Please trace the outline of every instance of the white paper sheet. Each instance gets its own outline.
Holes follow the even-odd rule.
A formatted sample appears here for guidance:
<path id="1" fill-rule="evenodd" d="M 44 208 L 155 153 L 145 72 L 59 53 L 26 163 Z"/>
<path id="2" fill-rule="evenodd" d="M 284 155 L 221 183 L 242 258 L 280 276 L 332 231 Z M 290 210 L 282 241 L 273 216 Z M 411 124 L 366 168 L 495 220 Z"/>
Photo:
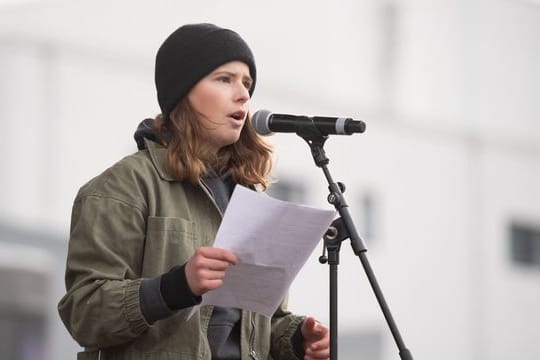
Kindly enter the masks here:
<path id="1" fill-rule="evenodd" d="M 223 287 L 204 293 L 201 305 L 215 305 L 239 308 L 254 311 L 271 317 L 285 296 L 288 289 L 293 280 L 327 230 L 335 215 L 335 210 L 319 209 L 278 200 L 238 185 L 231 198 L 213 246 L 231 250 L 239 257 L 239 263 L 226 271 Z M 195 306 L 189 317 L 199 308 Z"/>

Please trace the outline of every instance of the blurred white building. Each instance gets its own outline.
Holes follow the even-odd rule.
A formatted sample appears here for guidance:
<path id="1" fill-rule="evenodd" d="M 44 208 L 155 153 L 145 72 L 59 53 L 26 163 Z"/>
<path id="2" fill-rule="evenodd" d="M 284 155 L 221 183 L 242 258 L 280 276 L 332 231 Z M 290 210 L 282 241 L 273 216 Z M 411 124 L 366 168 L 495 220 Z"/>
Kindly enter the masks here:
<path id="1" fill-rule="evenodd" d="M 55 1 L 0 2 L 0 114 L 2 131 L 0 145 L 0 349 L 3 359 L 72 359 L 77 348 L 57 316 L 56 304 L 63 293 L 63 275 L 72 201 L 80 185 L 135 149 L 132 133 L 140 120 L 159 113 L 153 83 L 153 57 L 162 40 L 181 23 L 211 22 L 237 30 L 253 48 L 258 66 L 258 79 L 252 109 L 266 108 L 283 113 L 349 116 L 367 121 L 367 133 L 346 137 L 330 137 L 326 149 L 333 177 L 347 185 L 346 197 L 369 250 L 368 255 L 401 332 L 415 359 L 452 359 L 475 360 L 537 359 L 540 352 L 540 125 L 540 2 L 527 0 L 381 1 L 214 2 Z M 359 263 L 346 243 L 341 250 L 339 289 L 340 358 L 398 359 L 397 350 Z M 297 135 L 276 135 L 275 195 L 311 205 L 326 206 L 326 182 L 321 171 L 315 167 L 308 148 Z M 328 323 L 328 268 L 316 262 L 320 253 L 314 253 L 292 286 L 290 306 L 294 312 L 312 314 Z"/>

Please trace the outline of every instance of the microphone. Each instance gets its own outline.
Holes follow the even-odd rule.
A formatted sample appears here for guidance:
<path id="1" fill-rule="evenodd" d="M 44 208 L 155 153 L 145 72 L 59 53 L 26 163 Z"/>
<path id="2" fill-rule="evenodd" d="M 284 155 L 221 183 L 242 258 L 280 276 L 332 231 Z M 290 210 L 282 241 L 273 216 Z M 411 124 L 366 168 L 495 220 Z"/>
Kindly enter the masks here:
<path id="1" fill-rule="evenodd" d="M 316 116 L 312 117 L 283 114 L 275 114 L 268 110 L 259 110 L 253 114 L 251 121 L 256 132 L 261 135 L 268 135 L 274 132 L 292 132 L 302 134 L 313 132 L 324 136 L 332 134 L 345 135 L 350 135 L 354 133 L 361 133 L 365 131 L 366 123 L 350 118 L 324 117 Z"/>

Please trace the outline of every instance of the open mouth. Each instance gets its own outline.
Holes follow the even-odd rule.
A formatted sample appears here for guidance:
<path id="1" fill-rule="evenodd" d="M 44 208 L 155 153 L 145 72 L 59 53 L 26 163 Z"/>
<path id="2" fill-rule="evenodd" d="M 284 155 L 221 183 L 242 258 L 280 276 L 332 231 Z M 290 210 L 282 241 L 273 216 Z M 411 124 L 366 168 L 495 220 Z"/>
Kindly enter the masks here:
<path id="1" fill-rule="evenodd" d="M 246 113 L 243 111 L 239 111 L 229 115 L 229 117 L 230 117 L 236 120 L 243 120 L 245 117 Z"/>

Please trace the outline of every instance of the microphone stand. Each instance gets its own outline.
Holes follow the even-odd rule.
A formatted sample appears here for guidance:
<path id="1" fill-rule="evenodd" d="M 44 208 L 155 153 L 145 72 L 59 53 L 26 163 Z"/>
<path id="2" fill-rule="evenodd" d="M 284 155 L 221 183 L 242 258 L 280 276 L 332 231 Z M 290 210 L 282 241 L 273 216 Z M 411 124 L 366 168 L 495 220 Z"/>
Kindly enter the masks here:
<path id="1" fill-rule="evenodd" d="M 356 230 L 343 194 L 345 190 L 344 184 L 334 182 L 327 166 L 329 162 L 324 150 L 324 143 L 329 137 L 320 133 L 315 127 L 311 129 L 298 131 L 297 134 L 305 140 L 310 147 L 316 166 L 322 169 L 329 185 L 329 194 L 327 198 L 328 202 L 333 205 L 340 215 L 331 225 L 324 236 L 324 243 L 328 253 L 328 257 L 323 253 L 319 260 L 322 264 L 328 262 L 329 266 L 330 290 L 330 360 L 338 360 L 338 332 L 337 321 L 338 317 L 337 288 L 339 257 L 341 242 L 349 237 L 354 253 L 360 260 L 394 339 L 399 350 L 399 355 L 402 360 L 413 360 L 412 354 L 406 347 L 391 313 L 373 272 L 366 255 L 367 250 Z"/>

